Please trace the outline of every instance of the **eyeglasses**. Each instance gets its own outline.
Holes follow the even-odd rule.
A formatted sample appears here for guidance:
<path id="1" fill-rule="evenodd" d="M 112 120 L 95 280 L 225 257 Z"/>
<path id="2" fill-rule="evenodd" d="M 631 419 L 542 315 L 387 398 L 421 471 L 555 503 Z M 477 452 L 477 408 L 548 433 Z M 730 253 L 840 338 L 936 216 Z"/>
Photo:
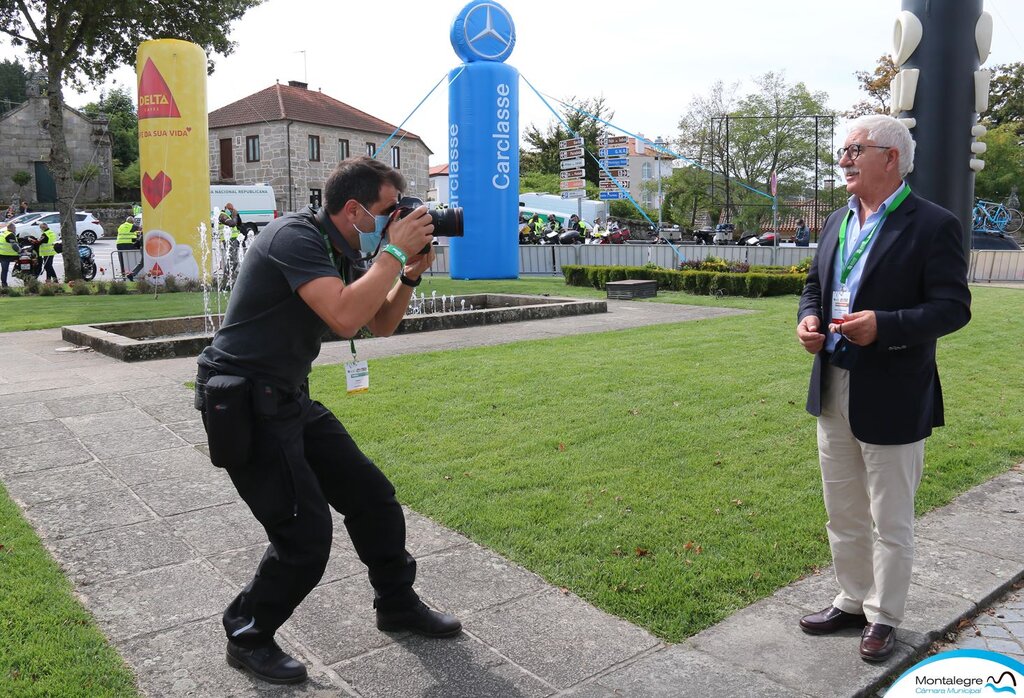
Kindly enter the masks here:
<path id="1" fill-rule="evenodd" d="M 889 146 L 871 145 L 865 145 L 854 143 L 849 146 L 841 147 L 836 151 L 837 155 L 840 160 L 846 155 L 849 154 L 849 156 L 852 161 L 856 161 L 863 152 L 865 148 L 876 148 L 886 150 L 893 148 Z"/>

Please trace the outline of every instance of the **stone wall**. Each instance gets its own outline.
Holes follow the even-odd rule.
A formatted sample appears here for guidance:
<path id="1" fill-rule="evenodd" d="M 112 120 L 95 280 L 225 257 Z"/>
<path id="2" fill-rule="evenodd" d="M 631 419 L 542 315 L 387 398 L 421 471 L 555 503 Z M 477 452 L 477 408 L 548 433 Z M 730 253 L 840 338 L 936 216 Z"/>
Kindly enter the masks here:
<path id="1" fill-rule="evenodd" d="M 50 140 L 47 125 L 50 110 L 44 97 L 31 97 L 23 104 L 5 115 L 0 121 L 0 202 L 8 202 L 19 196 L 19 189 L 10 178 L 16 171 L 27 171 L 34 179 L 22 189 L 25 199 L 35 204 L 37 200 L 35 161 L 49 162 L 50 156 Z M 76 110 L 64 107 L 64 126 L 73 172 L 77 172 L 91 164 L 99 168 L 99 175 L 84 186 L 74 181 L 77 202 L 110 201 L 113 197 L 113 183 L 111 141 L 106 131 L 107 119 L 92 120 Z"/>
<path id="2" fill-rule="evenodd" d="M 339 139 L 348 139 L 350 156 L 365 155 L 369 143 L 379 147 L 387 135 L 294 122 L 288 128 L 282 120 L 229 128 L 211 129 L 210 134 L 210 177 L 212 183 L 223 182 L 246 184 L 267 183 L 274 187 L 279 211 L 297 211 L 308 203 L 311 189 L 323 190 L 327 177 L 339 161 Z M 425 200 L 429 185 L 428 172 L 428 150 L 421 141 L 409 139 L 396 144 L 400 151 L 400 169 L 409 184 L 407 193 Z M 234 179 L 222 178 L 220 170 L 220 139 L 231 139 Z M 250 136 L 259 136 L 260 158 L 259 162 L 246 162 L 246 139 Z M 309 156 L 309 136 L 320 136 L 320 161 L 310 161 Z M 289 132 L 291 145 L 290 151 L 292 192 L 289 198 L 288 149 Z M 382 156 L 390 164 L 390 154 Z"/>

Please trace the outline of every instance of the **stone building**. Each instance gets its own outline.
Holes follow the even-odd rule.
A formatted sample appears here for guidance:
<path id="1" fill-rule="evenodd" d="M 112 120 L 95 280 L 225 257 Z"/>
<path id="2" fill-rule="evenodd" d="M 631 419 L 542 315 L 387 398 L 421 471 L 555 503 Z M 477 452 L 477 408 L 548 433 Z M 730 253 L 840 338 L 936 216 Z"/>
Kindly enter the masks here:
<path id="1" fill-rule="evenodd" d="M 48 167 L 51 145 L 48 129 L 49 105 L 38 78 L 29 80 L 26 102 L 0 116 L 0 202 L 7 203 L 19 197 L 29 201 L 35 209 L 55 209 L 56 195 L 55 181 Z M 108 131 L 108 122 L 105 115 L 93 120 L 82 112 L 64 105 L 64 131 L 70 157 L 77 202 L 86 203 L 113 200 L 112 141 Z M 18 187 L 12 180 L 12 176 L 19 171 L 28 172 L 33 178 L 26 186 Z M 82 176 L 88 173 L 92 175 L 83 181 Z"/>
<path id="2" fill-rule="evenodd" d="M 344 158 L 366 154 L 372 155 L 394 130 L 394 126 L 318 91 L 311 91 L 303 82 L 291 81 L 287 85 L 277 84 L 209 113 L 210 175 L 212 183 L 254 184 L 265 183 L 273 186 L 280 211 L 296 211 L 312 201 L 322 202 L 323 186 L 330 172 Z M 425 200 L 428 188 L 428 158 L 431 152 L 419 137 L 401 130 L 388 145 L 385 161 L 401 171 L 409 184 L 407 193 Z"/>

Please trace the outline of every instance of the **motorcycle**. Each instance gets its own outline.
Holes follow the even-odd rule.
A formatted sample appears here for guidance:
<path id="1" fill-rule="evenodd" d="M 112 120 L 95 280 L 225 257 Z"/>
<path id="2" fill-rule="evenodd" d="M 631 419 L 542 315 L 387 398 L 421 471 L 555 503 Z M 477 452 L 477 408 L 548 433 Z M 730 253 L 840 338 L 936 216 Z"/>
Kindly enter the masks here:
<path id="1" fill-rule="evenodd" d="M 630 239 L 631 235 L 629 228 L 618 228 L 613 231 L 609 231 L 600 238 L 599 244 L 623 244 Z"/>
<path id="2" fill-rule="evenodd" d="M 42 272 L 43 263 L 38 251 L 42 241 L 35 237 L 18 237 L 20 248 L 19 255 L 15 262 L 14 269 L 15 276 L 24 282 L 31 278 L 38 278 Z M 79 244 L 78 248 L 81 264 L 83 279 L 87 281 L 93 280 L 97 273 L 97 266 L 92 249 L 87 245 Z M 60 243 L 56 243 L 55 251 L 60 253 Z"/>

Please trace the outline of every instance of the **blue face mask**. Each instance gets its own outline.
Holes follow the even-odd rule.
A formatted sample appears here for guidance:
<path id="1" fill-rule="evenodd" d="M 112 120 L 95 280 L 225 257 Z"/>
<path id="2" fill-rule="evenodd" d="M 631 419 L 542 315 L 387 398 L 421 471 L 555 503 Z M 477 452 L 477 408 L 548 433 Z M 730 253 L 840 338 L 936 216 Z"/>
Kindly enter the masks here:
<path id="1" fill-rule="evenodd" d="M 375 223 L 375 229 L 371 232 L 365 232 L 361 230 L 353 222 L 353 226 L 359 234 L 360 246 L 360 251 L 365 255 L 371 255 L 376 253 L 380 245 L 385 227 L 386 227 L 390 217 L 387 215 L 374 215 L 360 204 L 358 205 L 369 215 L 373 216 Z"/>

